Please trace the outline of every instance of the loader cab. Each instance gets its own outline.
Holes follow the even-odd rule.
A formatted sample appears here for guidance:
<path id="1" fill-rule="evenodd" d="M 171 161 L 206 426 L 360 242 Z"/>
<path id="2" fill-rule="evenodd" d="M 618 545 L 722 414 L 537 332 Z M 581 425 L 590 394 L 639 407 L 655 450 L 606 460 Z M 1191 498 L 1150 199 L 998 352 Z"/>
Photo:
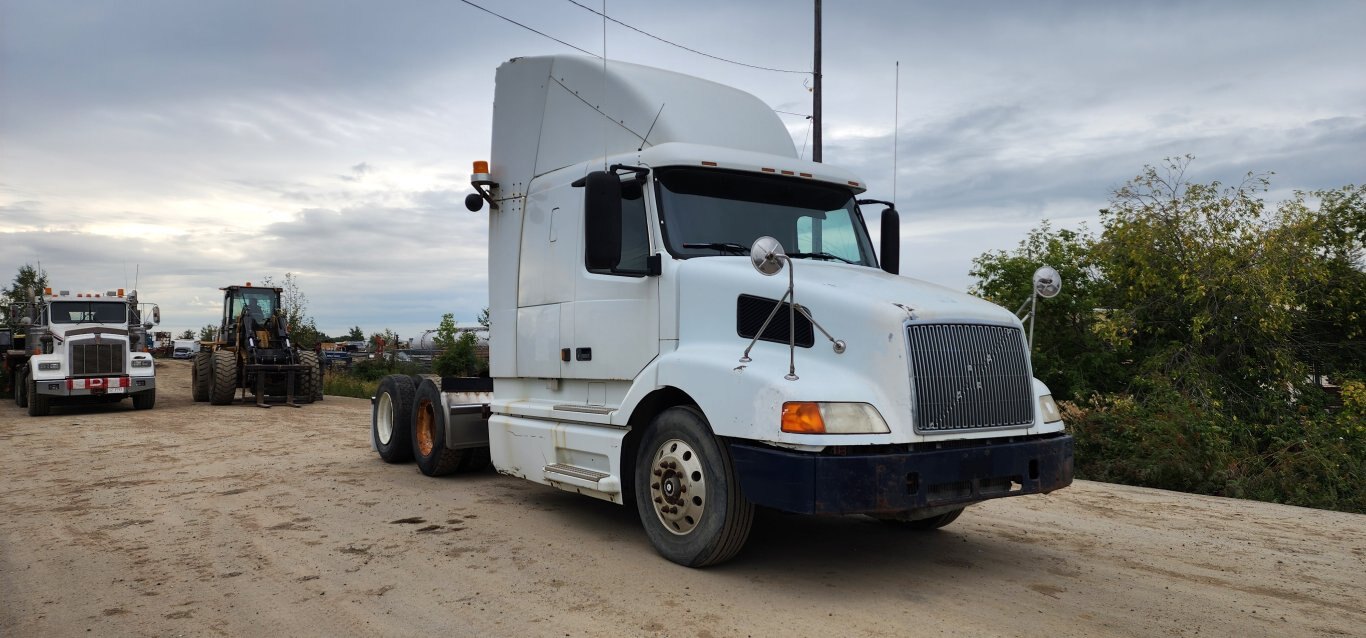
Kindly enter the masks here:
<path id="1" fill-rule="evenodd" d="M 228 345 L 237 345 L 239 326 L 242 325 L 244 315 L 250 319 L 253 329 L 258 329 L 264 326 L 271 317 L 275 316 L 280 307 L 280 297 L 283 289 L 267 287 L 254 287 L 249 286 L 229 286 L 222 289 L 225 293 L 223 313 L 224 320 L 220 328 L 223 339 Z"/>

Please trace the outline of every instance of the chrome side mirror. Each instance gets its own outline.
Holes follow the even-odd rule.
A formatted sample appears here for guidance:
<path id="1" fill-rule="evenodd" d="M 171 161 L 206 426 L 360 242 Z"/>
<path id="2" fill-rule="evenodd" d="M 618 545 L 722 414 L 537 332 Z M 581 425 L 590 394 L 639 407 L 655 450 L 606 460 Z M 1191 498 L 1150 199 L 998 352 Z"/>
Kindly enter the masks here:
<path id="1" fill-rule="evenodd" d="M 783 248 L 778 240 L 770 236 L 761 236 L 754 241 L 750 250 L 751 263 L 759 273 L 769 277 L 781 271 L 783 267 L 783 262 L 786 256 Z"/>

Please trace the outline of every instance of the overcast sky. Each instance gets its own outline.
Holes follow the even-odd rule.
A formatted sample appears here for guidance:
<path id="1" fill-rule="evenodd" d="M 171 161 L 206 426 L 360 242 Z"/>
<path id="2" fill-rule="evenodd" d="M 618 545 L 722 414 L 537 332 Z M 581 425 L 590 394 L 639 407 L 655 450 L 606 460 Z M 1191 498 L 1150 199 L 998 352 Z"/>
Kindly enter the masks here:
<path id="1" fill-rule="evenodd" d="M 223 285 L 296 274 L 320 329 L 335 335 L 359 324 L 367 334 L 389 328 L 409 337 L 435 326 L 445 311 L 468 325 L 486 303 L 486 217 L 463 208 L 471 162 L 488 156 L 494 71 L 507 58 L 574 51 L 456 0 L 400 2 L 278 1 L 0 1 L 0 280 L 7 285 L 20 265 L 41 263 L 56 287 L 101 290 L 137 283 L 143 299 L 161 304 L 164 328 L 179 331 L 217 321 Z M 1300 190 L 1366 182 L 1366 2 L 941 2 L 824 0 L 824 160 L 853 170 L 870 183 L 869 197 L 892 198 L 895 62 L 900 61 L 899 155 L 895 189 L 903 223 L 903 273 L 966 290 L 971 258 L 989 250 L 1010 249 L 1043 218 L 1067 227 L 1092 219 L 1114 187 L 1167 156 L 1194 154 L 1194 179 L 1235 181 L 1248 171 L 1274 171 L 1272 199 Z M 803 71 L 812 68 L 810 1 L 607 1 L 614 18 L 696 50 L 756 65 Z M 780 111 L 810 113 L 809 76 L 749 69 L 692 54 L 609 23 L 606 30 L 607 57 L 688 73 L 745 89 Z M 567 0 L 473 1 L 595 54 L 604 48 L 603 21 Z M 807 119 L 783 114 L 798 149 L 810 155 Z"/>

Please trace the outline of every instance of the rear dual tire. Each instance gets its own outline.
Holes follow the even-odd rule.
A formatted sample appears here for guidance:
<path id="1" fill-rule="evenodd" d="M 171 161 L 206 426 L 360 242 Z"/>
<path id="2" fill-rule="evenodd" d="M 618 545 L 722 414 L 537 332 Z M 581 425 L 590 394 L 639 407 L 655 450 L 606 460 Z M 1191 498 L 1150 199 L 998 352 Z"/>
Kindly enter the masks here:
<path id="1" fill-rule="evenodd" d="M 410 432 L 415 390 L 411 377 L 402 375 L 388 375 L 382 379 L 377 390 L 375 405 L 372 411 L 372 439 L 381 458 L 388 463 L 403 463 L 413 459 L 412 442 Z"/>
<path id="2" fill-rule="evenodd" d="M 26 408 L 28 404 L 28 396 L 27 392 L 28 376 L 27 372 L 25 368 L 19 368 L 14 380 L 14 398 L 17 406 L 21 408 Z"/>
<path id="3" fill-rule="evenodd" d="M 457 472 L 465 462 L 465 456 L 474 450 L 465 449 L 455 450 L 446 448 L 446 416 L 443 412 L 440 388 L 430 380 L 424 380 L 418 388 L 414 397 L 412 416 L 411 435 L 413 455 L 421 472 L 428 476 L 443 476 Z"/>

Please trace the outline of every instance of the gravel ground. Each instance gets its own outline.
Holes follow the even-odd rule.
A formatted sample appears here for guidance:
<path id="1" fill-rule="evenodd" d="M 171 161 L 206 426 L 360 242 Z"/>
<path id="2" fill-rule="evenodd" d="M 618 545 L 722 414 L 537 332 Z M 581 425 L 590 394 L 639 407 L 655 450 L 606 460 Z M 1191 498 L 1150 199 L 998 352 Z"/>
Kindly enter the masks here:
<path id="1" fill-rule="evenodd" d="M 683 569 L 656 556 L 631 512 L 618 506 L 491 473 L 426 479 L 411 465 L 385 465 L 368 447 L 369 402 L 337 397 L 298 409 L 191 403 L 188 361 L 160 362 L 157 408 L 134 412 L 129 405 L 55 409 L 52 417 L 30 418 L 10 400 L 0 404 L 0 636 L 185 635 L 717 636 L 1107 636 L 1366 636 L 1366 516 L 1085 482 L 1050 495 L 1005 499 L 970 508 L 956 523 L 936 533 L 902 532 L 863 518 L 809 518 L 762 511 L 747 549 L 731 563 L 705 570 Z"/>

